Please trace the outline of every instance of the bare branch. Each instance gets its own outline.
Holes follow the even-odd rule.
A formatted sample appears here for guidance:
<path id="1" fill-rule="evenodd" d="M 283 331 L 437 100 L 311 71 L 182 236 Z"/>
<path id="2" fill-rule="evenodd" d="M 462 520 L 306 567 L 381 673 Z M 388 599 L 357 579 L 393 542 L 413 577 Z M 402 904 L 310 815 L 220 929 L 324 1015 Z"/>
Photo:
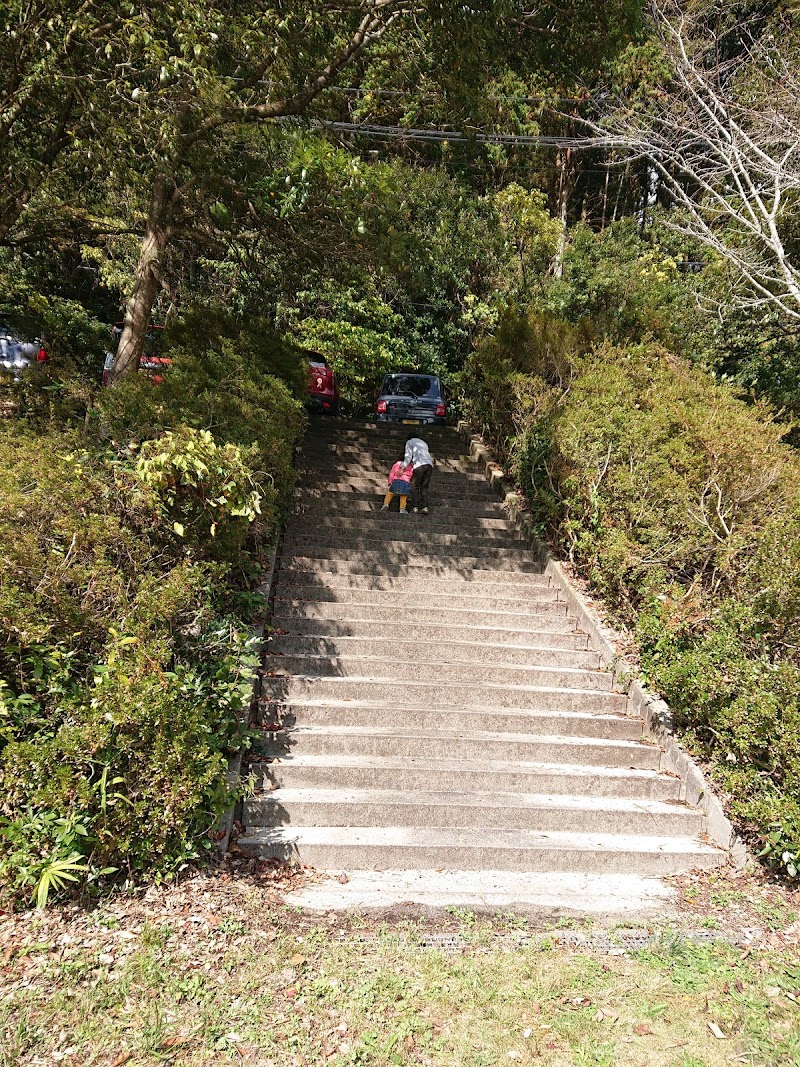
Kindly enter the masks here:
<path id="1" fill-rule="evenodd" d="M 790 197 L 800 193 L 800 80 L 783 43 L 766 34 L 745 36 L 745 56 L 736 63 L 721 60 L 717 41 L 667 0 L 653 0 L 653 16 L 670 69 L 670 81 L 641 108 L 621 99 L 607 102 L 600 117 L 587 123 L 607 147 L 622 150 L 627 159 L 646 160 L 673 207 L 666 224 L 708 246 L 734 266 L 745 286 L 740 303 L 751 306 L 771 304 L 792 320 L 800 322 L 800 271 L 787 250 Z"/>

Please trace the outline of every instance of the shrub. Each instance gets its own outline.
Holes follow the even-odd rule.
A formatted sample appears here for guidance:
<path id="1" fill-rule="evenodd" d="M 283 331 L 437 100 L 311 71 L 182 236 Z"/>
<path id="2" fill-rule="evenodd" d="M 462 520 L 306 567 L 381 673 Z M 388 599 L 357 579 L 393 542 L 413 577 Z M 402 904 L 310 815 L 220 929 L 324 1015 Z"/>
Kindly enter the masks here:
<path id="1" fill-rule="evenodd" d="M 695 751 L 711 762 L 713 773 L 730 793 L 730 813 L 760 842 L 769 861 L 794 877 L 800 846 L 800 646 L 800 460 L 781 440 L 786 431 L 762 405 L 747 406 L 704 372 L 654 343 L 622 346 L 606 342 L 589 345 L 584 334 L 538 316 L 508 318 L 496 337 L 485 342 L 475 355 L 467 400 L 471 415 L 519 479 L 540 526 L 603 595 L 620 618 L 635 627 L 647 679 L 673 706 L 680 729 Z"/>
<path id="2" fill-rule="evenodd" d="M 232 799 L 225 774 L 228 752 L 247 743 L 247 715 L 255 661 L 244 623 L 230 613 L 244 584 L 256 578 L 261 550 L 292 487 L 292 450 L 305 421 L 301 402 L 271 370 L 279 368 L 300 392 L 307 370 L 296 350 L 212 332 L 205 350 L 183 336 L 173 340 L 173 366 L 160 384 L 138 375 L 95 397 L 79 383 L 47 373 L 23 391 L 22 416 L 0 433 L 0 612 L 0 875 L 8 898 L 18 903 L 85 888 L 113 877 L 154 878 L 173 873 L 209 846 L 208 828 Z"/>
<path id="3" fill-rule="evenodd" d="M 210 433 L 217 445 L 237 445 L 243 461 L 251 468 L 253 481 L 262 498 L 259 530 L 272 528 L 280 509 L 288 503 L 294 483 L 292 459 L 295 442 L 306 424 L 301 400 L 294 398 L 287 384 L 270 372 L 269 352 L 255 351 L 232 337 L 211 338 L 207 347 L 182 341 L 183 335 L 169 350 L 173 363 L 159 384 L 134 374 L 111 389 L 102 390 L 90 415 L 91 425 L 100 438 L 119 450 L 157 437 L 165 431 L 178 432 L 183 427 Z M 307 367 L 296 352 L 292 357 L 302 366 L 304 390 Z M 281 349 L 281 360 L 287 357 Z"/>
<path id="4" fill-rule="evenodd" d="M 771 421 L 767 412 L 750 409 L 696 368 L 652 345 L 620 348 L 604 343 L 583 359 L 559 412 L 553 435 L 549 470 L 558 487 L 562 506 L 561 523 L 557 535 L 573 562 L 587 573 L 619 609 L 630 614 L 641 604 L 642 593 L 664 582 L 698 583 L 715 592 L 732 588 L 771 514 L 786 512 L 799 472 L 794 456 L 781 444 L 783 428 Z"/>
<path id="5" fill-rule="evenodd" d="M 637 633 L 643 652 L 643 670 L 649 683 L 664 694 L 676 714 L 676 723 L 693 749 L 714 764 L 714 775 L 727 792 L 730 815 L 757 837 L 769 861 L 793 877 L 797 876 L 800 841 L 800 666 L 779 656 L 764 638 L 749 605 L 727 598 L 714 606 L 709 618 L 700 621 L 681 611 L 682 620 L 676 620 L 670 601 L 654 601 L 638 622 Z"/>

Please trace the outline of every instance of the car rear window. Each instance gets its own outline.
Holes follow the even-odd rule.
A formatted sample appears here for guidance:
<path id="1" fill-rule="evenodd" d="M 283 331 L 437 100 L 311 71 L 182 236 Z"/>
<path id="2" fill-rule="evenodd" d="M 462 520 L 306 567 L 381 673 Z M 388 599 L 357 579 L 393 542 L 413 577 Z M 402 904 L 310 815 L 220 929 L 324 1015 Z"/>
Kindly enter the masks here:
<path id="1" fill-rule="evenodd" d="M 409 396 L 417 398 L 424 398 L 439 399 L 441 395 L 441 384 L 439 378 L 421 375 L 387 375 L 384 380 L 382 390 L 382 395 Z"/>

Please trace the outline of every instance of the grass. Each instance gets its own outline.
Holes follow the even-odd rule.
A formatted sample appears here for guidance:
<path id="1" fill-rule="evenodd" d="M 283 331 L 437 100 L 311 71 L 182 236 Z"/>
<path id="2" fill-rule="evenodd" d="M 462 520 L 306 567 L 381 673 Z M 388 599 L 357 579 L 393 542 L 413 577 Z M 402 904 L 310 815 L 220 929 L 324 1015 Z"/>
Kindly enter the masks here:
<path id="1" fill-rule="evenodd" d="M 519 943 L 514 917 L 504 914 L 488 921 L 468 913 L 456 916 L 464 936 L 462 952 L 450 953 L 423 947 L 425 931 L 414 920 L 376 926 L 334 917 L 312 922 L 278 906 L 267 910 L 254 893 L 231 908 L 191 901 L 178 910 L 127 914 L 124 906 L 15 918 L 0 991 L 0 1067 L 62 1063 L 114 1067 L 163 1064 L 277 1067 L 411 1064 L 474 1067 L 502 1064 L 715 1067 L 731 1064 L 800 1065 L 800 961 L 794 951 L 741 950 L 724 941 L 697 944 L 669 932 L 646 951 L 608 955 L 565 948 L 552 936 Z"/>

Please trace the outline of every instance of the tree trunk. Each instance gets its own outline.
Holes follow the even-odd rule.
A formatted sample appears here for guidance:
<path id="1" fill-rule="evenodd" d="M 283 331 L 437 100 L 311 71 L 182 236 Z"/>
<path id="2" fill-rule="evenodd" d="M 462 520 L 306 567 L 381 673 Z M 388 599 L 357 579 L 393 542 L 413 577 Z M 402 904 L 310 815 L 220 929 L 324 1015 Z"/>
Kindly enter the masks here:
<path id="1" fill-rule="evenodd" d="M 563 153 L 559 153 L 559 175 L 557 212 L 562 225 L 562 229 L 559 235 L 553 267 L 553 276 L 560 279 L 563 274 L 563 261 L 567 245 L 567 230 L 569 201 L 571 188 L 571 149 L 566 148 Z"/>
<path id="2" fill-rule="evenodd" d="M 7 196 L 0 206 L 0 244 L 4 244 L 8 235 L 24 211 L 31 197 L 32 191 L 29 187 Z"/>
<path id="3" fill-rule="evenodd" d="M 113 383 L 127 374 L 135 372 L 138 368 L 151 318 L 153 305 L 161 283 L 161 268 L 163 256 L 174 232 L 168 221 L 175 193 L 168 191 L 166 177 L 159 173 L 154 182 L 153 191 L 132 289 L 126 304 L 126 311 L 113 371 Z"/>
<path id="4" fill-rule="evenodd" d="M 601 232 L 604 232 L 606 225 L 608 206 L 608 202 L 610 175 L 610 167 L 607 167 L 603 184 L 602 203 Z"/>

